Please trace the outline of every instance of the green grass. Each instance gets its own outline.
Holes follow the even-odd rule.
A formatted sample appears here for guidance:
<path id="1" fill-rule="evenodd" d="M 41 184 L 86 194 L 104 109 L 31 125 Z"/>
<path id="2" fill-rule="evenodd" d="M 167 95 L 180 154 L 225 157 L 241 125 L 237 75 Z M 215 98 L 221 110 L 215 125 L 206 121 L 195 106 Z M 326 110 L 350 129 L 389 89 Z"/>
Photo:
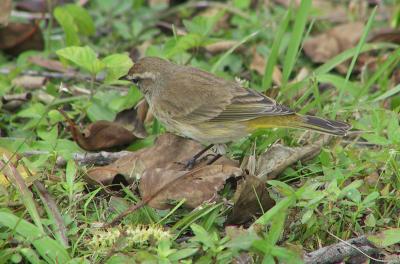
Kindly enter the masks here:
<path id="1" fill-rule="evenodd" d="M 263 5 L 253 7 L 249 0 L 209 4 L 219 10 L 213 18 L 200 16 L 194 0 L 165 10 L 160 7 L 150 7 L 140 1 L 107 2 L 93 0 L 83 8 L 72 6 L 58 9 L 57 21 L 61 26 L 42 28 L 46 35 L 46 51 L 24 53 L 16 57 L 0 54 L 0 68 L 14 66 L 12 73 L 0 75 L 0 95 L 19 93 L 27 90 L 12 83 L 18 73 L 27 70 L 45 70 L 28 62 L 27 57 L 34 54 L 61 61 L 76 69 L 83 76 L 66 80 L 50 79 L 42 89 L 32 90 L 33 98 L 13 112 L 0 109 L 0 150 L 0 263 L 120 263 L 132 261 L 154 263 L 229 263 L 244 252 L 256 263 L 273 263 L 277 260 L 288 263 L 301 263 L 301 251 L 311 251 L 338 242 L 332 234 L 345 240 L 358 236 L 386 231 L 384 238 L 377 242 L 390 252 L 398 241 L 400 203 L 398 198 L 400 185 L 399 161 L 400 135 L 399 115 L 400 107 L 400 85 L 395 82 L 394 70 L 399 72 L 400 46 L 392 43 L 367 43 L 368 36 L 376 29 L 399 20 L 395 16 L 385 21 L 376 21 L 377 8 L 369 8 L 362 37 L 356 46 L 342 52 L 321 65 L 313 64 L 302 51 L 303 41 L 323 28 L 332 27 L 333 23 L 318 20 L 311 0 L 304 1 L 297 7 L 284 8 L 272 3 L 268 9 Z M 114 218 L 130 206 L 142 201 L 136 187 L 115 184 L 111 190 L 108 186 L 94 186 L 86 181 L 85 175 L 90 166 L 81 166 L 73 160 L 72 153 L 83 152 L 70 137 L 70 132 L 64 129 L 64 118 L 56 109 L 63 108 L 74 121 L 84 126 L 102 119 L 112 120 L 119 111 L 134 106 L 142 97 L 137 88 L 118 80 L 132 65 L 125 52 L 138 49 L 144 55 L 164 57 L 179 63 L 187 63 L 232 80 L 236 77 L 249 78 L 248 85 L 267 93 L 272 92 L 272 77 L 275 66 L 282 70 L 282 85 L 275 100 L 301 112 L 350 122 L 355 131 L 343 139 L 335 139 L 323 147 L 318 155 L 310 160 L 297 162 L 283 171 L 277 178 L 266 181 L 269 193 L 276 203 L 271 209 L 251 218 L 241 229 L 225 225 L 232 208 L 233 184 L 227 184 L 220 192 L 222 200 L 206 203 L 195 209 L 185 208 L 184 200 L 172 202 L 172 209 L 160 210 L 145 206 L 126 216 L 118 226 L 105 230 L 98 227 Z M 292 147 L 298 147 L 315 141 L 319 135 L 296 130 L 275 129 L 261 131 L 230 145 L 228 155 L 241 163 L 250 158 L 258 159 L 276 142 Z M 128 149 L 136 150 L 152 145 L 156 137 L 166 131 L 162 124 L 155 120 L 145 124 L 149 137 L 133 143 Z M 208 54 L 203 47 L 220 40 L 236 40 L 237 44 L 217 54 Z M 266 63 L 263 76 L 250 69 L 254 49 L 265 58 Z M 375 67 L 356 67 L 362 54 L 368 54 L 377 58 Z M 156 25 L 160 16 L 166 19 L 171 15 L 178 24 L 162 30 Z M 301 81 L 292 81 L 302 68 L 307 68 L 309 74 Z M 350 62 L 345 75 L 335 68 L 345 62 Z M 66 161 L 66 166 L 56 166 L 58 155 Z M 23 157 L 23 153 L 39 150 L 41 154 Z M 361 19 L 358 14 L 348 14 L 354 19 Z M 78 94 L 83 89 L 89 90 L 87 95 Z M 188 33 L 184 36 L 177 34 L 183 29 Z M 10 183 L 5 185 L 3 174 L 9 179 Z M 38 180 L 45 187 L 31 183 Z M 385 3 L 387 9 L 395 6 L 390 3 Z M 43 95 L 52 98 L 44 103 Z M 85 12 L 81 17 L 74 12 Z M 256 205 L 262 204 L 257 196 Z"/>

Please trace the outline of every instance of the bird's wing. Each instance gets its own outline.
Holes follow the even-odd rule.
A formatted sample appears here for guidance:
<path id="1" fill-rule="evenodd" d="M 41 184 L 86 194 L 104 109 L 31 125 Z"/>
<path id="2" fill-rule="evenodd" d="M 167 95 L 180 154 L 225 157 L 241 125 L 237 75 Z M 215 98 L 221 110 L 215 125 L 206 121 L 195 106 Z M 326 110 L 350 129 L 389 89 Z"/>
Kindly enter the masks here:
<path id="1" fill-rule="evenodd" d="M 250 120 L 262 116 L 269 116 L 286 115 L 293 114 L 294 111 L 285 106 L 278 104 L 272 99 L 254 90 L 238 86 L 233 89 L 232 94 L 234 95 L 230 102 L 219 115 L 209 121 L 215 122 L 224 121 L 241 121 Z"/>
<path id="2" fill-rule="evenodd" d="M 273 100 L 254 90 L 241 87 L 238 83 L 224 80 L 206 72 L 196 69 L 187 67 L 186 71 L 180 71 L 163 87 L 176 87 L 176 89 L 171 89 L 160 97 L 163 101 L 164 105 L 169 105 L 169 114 L 171 118 L 175 120 L 193 124 L 206 121 L 214 122 L 231 121 L 239 121 L 250 120 L 261 116 L 286 115 L 295 113 L 287 107 L 278 104 Z"/>

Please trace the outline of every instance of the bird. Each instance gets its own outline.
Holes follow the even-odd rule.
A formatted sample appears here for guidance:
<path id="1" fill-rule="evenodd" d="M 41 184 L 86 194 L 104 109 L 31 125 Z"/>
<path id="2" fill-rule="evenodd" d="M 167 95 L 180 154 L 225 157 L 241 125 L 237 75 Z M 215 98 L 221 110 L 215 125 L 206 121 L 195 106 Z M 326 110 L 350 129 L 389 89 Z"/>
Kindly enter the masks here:
<path id="1" fill-rule="evenodd" d="M 300 114 L 253 89 L 247 88 L 238 82 L 224 79 L 206 71 L 190 66 L 179 65 L 158 57 L 143 57 L 137 61 L 129 71 L 125 78 L 135 84 L 143 94 L 153 114 L 169 131 L 185 137 L 193 139 L 205 145 L 223 144 L 236 141 L 251 134 L 258 129 L 271 128 L 289 128 L 306 129 L 336 136 L 344 136 L 351 129 L 350 125 L 344 122 L 326 119 L 314 116 Z"/>

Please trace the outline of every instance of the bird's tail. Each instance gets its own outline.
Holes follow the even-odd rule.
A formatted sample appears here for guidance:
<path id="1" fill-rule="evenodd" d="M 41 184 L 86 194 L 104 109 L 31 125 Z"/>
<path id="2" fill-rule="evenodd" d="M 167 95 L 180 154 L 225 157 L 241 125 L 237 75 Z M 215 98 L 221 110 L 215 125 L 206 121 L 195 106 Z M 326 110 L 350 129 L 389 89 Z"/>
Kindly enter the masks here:
<path id="1" fill-rule="evenodd" d="M 306 129 L 308 129 L 320 132 L 338 136 L 345 136 L 350 129 L 351 129 L 351 125 L 348 124 L 344 122 L 325 119 L 313 116 L 295 114 L 299 117 L 299 121 L 295 122 L 296 127 Z"/>
<path id="2" fill-rule="evenodd" d="M 290 114 L 292 115 L 272 116 L 264 116 L 250 121 L 251 129 L 280 127 L 304 129 L 316 131 L 322 133 L 339 136 L 345 136 L 350 129 L 352 129 L 350 125 L 344 122 L 325 119 L 313 116 L 296 114 Z"/>

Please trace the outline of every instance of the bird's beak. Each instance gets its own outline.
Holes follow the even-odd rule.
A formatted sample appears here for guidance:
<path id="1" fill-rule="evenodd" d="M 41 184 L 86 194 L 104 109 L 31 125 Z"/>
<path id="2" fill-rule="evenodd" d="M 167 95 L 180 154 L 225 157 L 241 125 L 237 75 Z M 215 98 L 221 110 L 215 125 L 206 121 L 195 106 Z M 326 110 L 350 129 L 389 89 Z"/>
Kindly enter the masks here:
<path id="1" fill-rule="evenodd" d="M 119 80 L 131 81 L 130 80 L 132 79 L 128 77 L 130 76 L 128 75 L 126 75 L 119 78 Z"/>

